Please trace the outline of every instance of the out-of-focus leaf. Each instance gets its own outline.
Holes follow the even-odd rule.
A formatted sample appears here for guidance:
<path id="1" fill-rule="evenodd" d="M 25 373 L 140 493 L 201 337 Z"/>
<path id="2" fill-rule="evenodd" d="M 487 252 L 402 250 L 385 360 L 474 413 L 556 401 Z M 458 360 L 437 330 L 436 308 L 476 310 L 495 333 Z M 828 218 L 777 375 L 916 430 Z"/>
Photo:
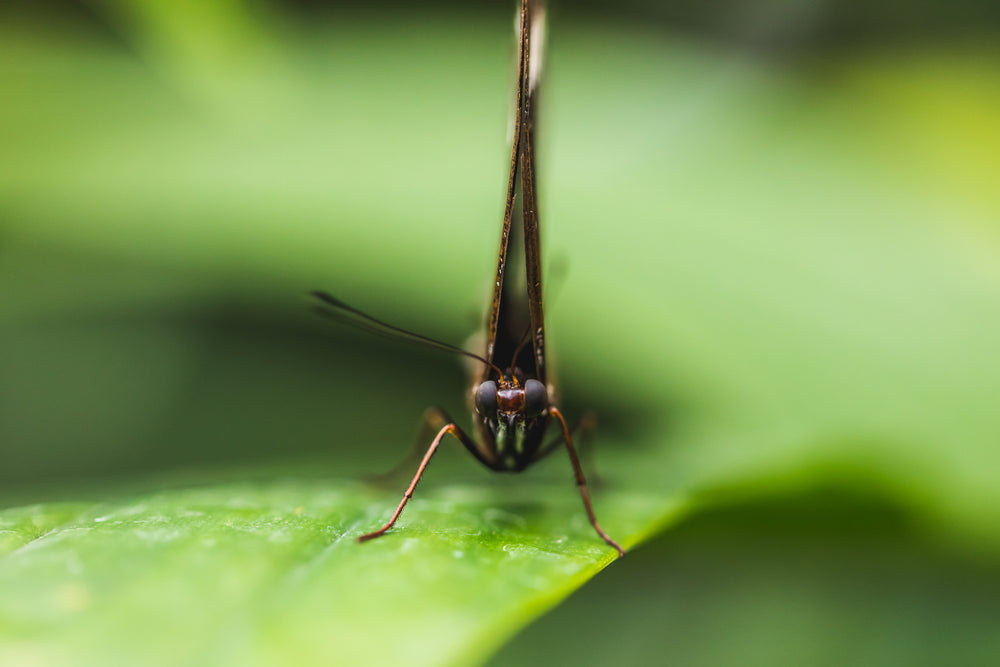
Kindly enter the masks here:
<path id="1" fill-rule="evenodd" d="M 1000 618 L 1000 571 L 995 564 L 944 548 L 907 527 L 907 513 L 878 498 L 858 499 L 843 489 L 824 488 L 821 493 L 789 495 L 699 516 L 640 548 L 625 568 L 612 569 L 578 592 L 554 612 L 528 628 L 487 664 L 491 666 L 564 663 L 587 667 L 610 664 L 637 666 L 663 662 L 690 665 L 844 664 L 849 663 L 932 665 L 945 663 L 992 664 L 1000 654 L 995 628 Z"/>

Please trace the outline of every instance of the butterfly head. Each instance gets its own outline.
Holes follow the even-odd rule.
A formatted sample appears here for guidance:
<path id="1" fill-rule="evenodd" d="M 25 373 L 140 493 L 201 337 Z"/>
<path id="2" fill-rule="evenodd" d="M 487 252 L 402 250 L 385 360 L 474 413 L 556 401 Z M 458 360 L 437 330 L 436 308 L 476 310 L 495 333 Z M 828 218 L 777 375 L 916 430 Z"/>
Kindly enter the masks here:
<path id="1" fill-rule="evenodd" d="M 531 378 L 521 383 L 513 374 L 501 376 L 499 382 L 492 380 L 483 381 L 476 389 L 474 402 L 477 413 L 484 418 L 501 420 L 511 422 L 521 418 L 532 418 L 541 415 L 548 407 L 548 391 L 540 381 Z"/>

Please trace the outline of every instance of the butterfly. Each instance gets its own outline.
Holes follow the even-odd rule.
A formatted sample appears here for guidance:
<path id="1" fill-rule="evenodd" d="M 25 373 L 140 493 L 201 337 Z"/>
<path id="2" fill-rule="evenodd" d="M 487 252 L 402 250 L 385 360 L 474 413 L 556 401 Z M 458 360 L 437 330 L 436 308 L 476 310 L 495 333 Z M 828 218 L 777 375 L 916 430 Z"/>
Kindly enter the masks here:
<path id="1" fill-rule="evenodd" d="M 485 348 L 481 355 L 390 325 L 354 308 L 326 292 L 312 291 L 319 312 L 337 319 L 348 319 L 360 326 L 457 353 L 481 362 L 471 378 L 469 393 L 477 439 L 468 435 L 441 409 L 430 409 L 424 419 L 437 431 L 392 517 L 381 527 L 358 538 L 361 543 L 381 536 L 390 530 L 406 506 L 431 459 L 445 436 L 452 435 L 483 465 L 496 472 L 520 472 L 564 444 L 567 451 L 588 518 L 596 533 L 622 557 L 625 550 L 600 527 L 594 512 L 586 480 L 565 418 L 558 406 L 556 390 L 547 366 L 535 169 L 535 111 L 544 36 L 545 14 L 542 0 L 521 0 L 517 21 L 518 43 L 512 153 L 500 243 L 491 301 L 485 325 Z M 560 432 L 561 438 L 545 443 L 545 438 L 554 421 Z"/>

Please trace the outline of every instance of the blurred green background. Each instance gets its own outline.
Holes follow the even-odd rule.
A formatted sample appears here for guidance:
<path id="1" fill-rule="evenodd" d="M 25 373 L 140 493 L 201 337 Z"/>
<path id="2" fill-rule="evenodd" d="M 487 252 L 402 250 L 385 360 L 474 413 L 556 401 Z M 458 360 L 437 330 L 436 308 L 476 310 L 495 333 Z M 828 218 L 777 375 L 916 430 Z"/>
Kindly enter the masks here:
<path id="1" fill-rule="evenodd" d="M 1000 331 L 1000 12 L 995 3 L 758 1 L 657 3 L 561 2 L 551 8 L 539 154 L 550 338 L 567 413 L 596 412 L 597 506 L 642 507 L 622 530 L 636 540 L 657 530 L 672 502 L 692 498 L 684 524 L 630 555 L 506 646 L 492 663 L 677 664 L 987 664 L 1000 655 L 997 639 L 1000 536 L 1000 361 L 995 350 Z M 464 420 L 464 375 L 453 359 L 332 326 L 308 313 L 304 293 L 321 287 L 390 322 L 458 344 L 476 329 L 488 289 L 503 202 L 510 104 L 512 3 L 292 3 L 98 0 L 0 4 L 0 503 L 4 507 L 111 497 L 226 480 L 354 478 L 391 467 L 405 456 L 424 408 L 439 403 Z M 446 455 L 434 484 L 469 483 L 516 494 L 517 482 L 495 481 L 459 456 Z M 546 463 L 542 480 L 569 485 L 562 463 Z"/>

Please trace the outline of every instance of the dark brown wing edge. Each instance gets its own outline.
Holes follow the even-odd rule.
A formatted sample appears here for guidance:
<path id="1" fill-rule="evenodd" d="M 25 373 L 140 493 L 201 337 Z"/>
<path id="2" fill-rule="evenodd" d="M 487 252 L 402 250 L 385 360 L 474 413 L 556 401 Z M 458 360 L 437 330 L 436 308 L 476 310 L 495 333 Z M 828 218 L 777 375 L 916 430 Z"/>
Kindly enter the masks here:
<path id="1" fill-rule="evenodd" d="M 518 169 L 518 162 L 521 151 L 522 133 L 523 103 L 526 96 L 530 46 L 528 41 L 530 20 L 531 0 L 522 0 L 520 10 L 517 55 L 518 84 L 516 89 L 512 152 L 502 230 L 493 290 L 492 302 L 486 323 L 486 341 L 485 358 L 493 363 L 508 246 L 515 200 L 515 186 Z M 490 370 L 487 366 L 481 379 L 485 380 L 489 378 Z"/>
<path id="2" fill-rule="evenodd" d="M 522 69 L 524 73 L 521 83 L 520 134 L 520 169 L 524 234 L 524 246 L 531 333 L 538 380 L 545 384 L 547 380 L 545 357 L 545 338 L 542 293 L 541 264 L 538 208 L 536 190 L 534 146 L 534 105 L 541 64 L 541 54 L 544 26 L 544 7 L 541 1 L 524 0 L 522 8 L 527 7 L 529 15 L 527 22 L 529 28 L 528 37 L 522 41 Z"/>

